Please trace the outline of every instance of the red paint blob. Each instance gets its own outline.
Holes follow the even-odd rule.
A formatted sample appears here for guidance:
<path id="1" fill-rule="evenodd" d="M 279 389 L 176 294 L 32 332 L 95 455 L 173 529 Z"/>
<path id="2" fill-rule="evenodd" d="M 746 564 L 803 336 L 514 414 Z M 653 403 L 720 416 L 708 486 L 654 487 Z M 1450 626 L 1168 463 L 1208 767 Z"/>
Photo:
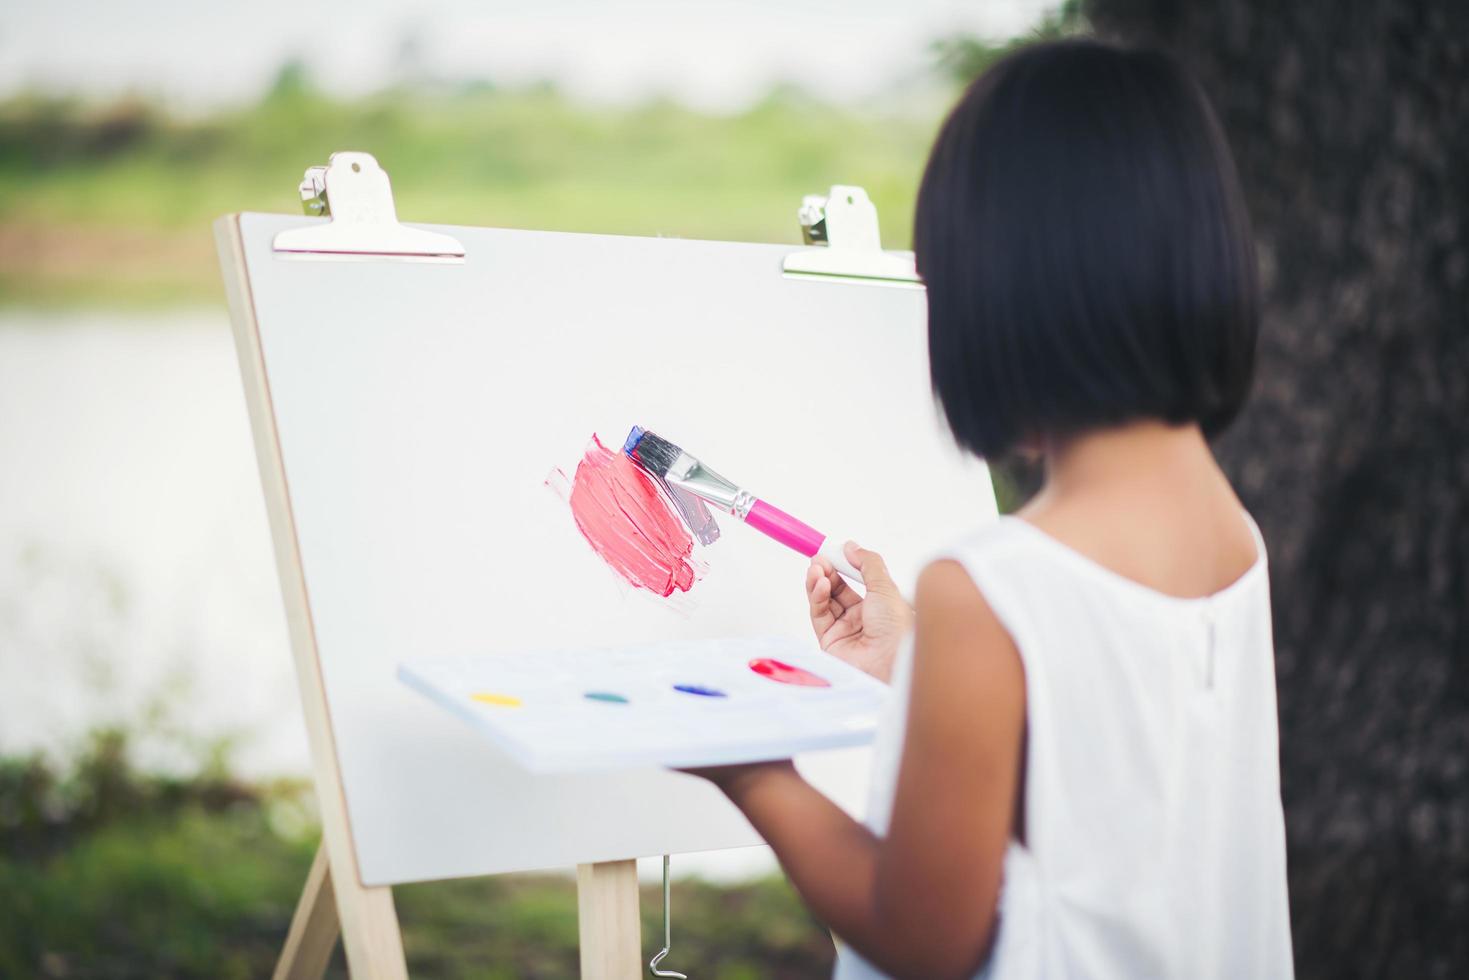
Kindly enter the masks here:
<path id="1" fill-rule="evenodd" d="M 689 559 L 693 549 L 693 539 L 651 478 L 624 454 L 609 450 L 594 436 L 573 478 L 569 502 L 575 521 L 583 536 L 604 561 L 629 583 L 667 597 L 676 590 L 687 592 L 695 581 L 695 570 Z"/>
<path id="2" fill-rule="evenodd" d="M 830 682 L 819 676 L 802 668 L 771 658 L 757 658 L 749 662 L 749 667 L 755 672 L 777 682 L 800 686 L 817 687 L 831 687 Z"/>

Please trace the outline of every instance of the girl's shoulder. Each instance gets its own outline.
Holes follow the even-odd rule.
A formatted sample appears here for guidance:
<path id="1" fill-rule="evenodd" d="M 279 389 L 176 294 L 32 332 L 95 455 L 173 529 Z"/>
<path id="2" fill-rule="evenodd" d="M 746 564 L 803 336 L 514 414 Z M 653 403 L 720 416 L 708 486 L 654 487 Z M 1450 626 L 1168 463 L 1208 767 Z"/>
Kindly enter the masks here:
<path id="1" fill-rule="evenodd" d="M 1047 580 L 1045 569 L 1048 557 L 1023 520 L 1012 516 L 1001 516 L 966 533 L 931 555 L 931 562 L 952 561 L 961 566 L 993 612 L 1014 637 L 1023 630 L 1022 621 L 1029 618 L 1029 607 L 1042 597 L 1042 591 L 1036 587 Z"/>
<path id="2" fill-rule="evenodd" d="M 1058 603 L 1097 603 L 1125 606 L 1145 615 L 1191 615 L 1204 605 L 1221 605 L 1227 600 L 1269 589 L 1265 543 L 1249 514 L 1240 511 L 1256 542 L 1257 560 L 1238 579 L 1212 595 L 1189 599 L 1160 592 L 1107 567 L 1018 516 L 1006 515 L 960 537 L 933 557 L 958 561 L 998 613 L 1003 608 L 1013 617 L 1021 607 L 1051 607 Z"/>
<path id="3" fill-rule="evenodd" d="M 1020 518 L 1012 515 L 1002 515 L 952 541 L 933 555 L 934 560 L 955 560 L 966 567 L 1005 564 L 1013 566 L 1016 561 L 1045 560 L 1050 549 L 1043 538 L 1044 534 Z"/>

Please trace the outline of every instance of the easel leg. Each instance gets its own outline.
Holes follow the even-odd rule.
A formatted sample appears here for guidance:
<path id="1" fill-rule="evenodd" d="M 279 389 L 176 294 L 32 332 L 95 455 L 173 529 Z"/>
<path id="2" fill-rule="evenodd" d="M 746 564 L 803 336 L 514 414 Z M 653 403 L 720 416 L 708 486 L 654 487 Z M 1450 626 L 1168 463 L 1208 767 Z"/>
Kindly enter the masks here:
<path id="1" fill-rule="evenodd" d="M 354 980 L 407 980 L 406 960 L 390 886 L 363 886 L 351 833 L 344 791 L 296 532 L 264 366 L 264 360 L 244 256 L 243 240 L 237 215 L 220 219 L 215 226 L 254 439 L 300 689 L 324 840 L 290 934 L 300 942 L 287 944 L 276 977 L 313 976 L 304 969 L 322 961 L 331 945 L 318 938 L 321 920 L 333 916 L 319 905 L 330 899 L 341 931 L 350 972 Z"/>
<path id="2" fill-rule="evenodd" d="M 641 939 L 636 860 L 619 861 L 579 865 L 577 871 L 581 974 L 584 980 L 639 980 L 641 973 Z"/>
<path id="3" fill-rule="evenodd" d="M 326 848 L 323 843 L 318 849 L 293 917 L 287 937 L 272 980 L 320 980 L 328 965 L 340 931 Z"/>
<path id="4" fill-rule="evenodd" d="M 333 873 L 325 839 L 311 867 L 273 980 L 320 980 L 328 966 L 339 932 L 345 945 L 349 972 L 353 980 L 408 980 L 400 929 L 390 886 L 364 887 L 354 874 L 342 875 Z"/>
<path id="5" fill-rule="evenodd" d="M 354 980 L 407 980 L 408 975 L 400 928 L 390 886 L 363 886 L 355 873 L 349 876 L 332 873 L 332 879 L 350 975 Z"/>

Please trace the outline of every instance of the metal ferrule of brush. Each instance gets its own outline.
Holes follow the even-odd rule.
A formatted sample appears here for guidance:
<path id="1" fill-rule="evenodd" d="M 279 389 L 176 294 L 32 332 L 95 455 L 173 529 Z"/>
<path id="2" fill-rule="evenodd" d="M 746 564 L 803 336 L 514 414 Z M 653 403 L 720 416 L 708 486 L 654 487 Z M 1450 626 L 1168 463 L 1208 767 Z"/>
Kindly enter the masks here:
<path id="1" fill-rule="evenodd" d="M 748 491 L 742 489 L 737 492 L 732 512 L 743 521 L 747 519 L 751 509 L 758 499 Z"/>
<path id="2" fill-rule="evenodd" d="M 683 452 L 667 472 L 664 479 L 671 485 L 683 489 L 700 497 L 721 510 L 734 515 L 744 521 L 755 501 L 753 496 L 710 469 L 688 454 Z"/>

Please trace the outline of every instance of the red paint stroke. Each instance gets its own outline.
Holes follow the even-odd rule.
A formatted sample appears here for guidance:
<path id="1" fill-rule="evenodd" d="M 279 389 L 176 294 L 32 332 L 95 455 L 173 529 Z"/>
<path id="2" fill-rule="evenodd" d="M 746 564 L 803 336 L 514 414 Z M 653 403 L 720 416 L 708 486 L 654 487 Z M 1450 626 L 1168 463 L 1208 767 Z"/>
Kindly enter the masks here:
<path id="1" fill-rule="evenodd" d="M 590 545 L 612 569 L 634 586 L 668 597 L 676 590 L 687 592 L 695 582 L 695 569 L 690 560 L 694 540 L 652 479 L 623 453 L 609 450 L 594 436 L 573 477 L 569 502 L 576 525 Z"/>
<path id="2" fill-rule="evenodd" d="M 805 669 L 771 658 L 757 658 L 749 662 L 749 666 L 754 672 L 777 682 L 799 686 L 816 687 L 831 687 L 830 683 L 825 679 Z"/>

